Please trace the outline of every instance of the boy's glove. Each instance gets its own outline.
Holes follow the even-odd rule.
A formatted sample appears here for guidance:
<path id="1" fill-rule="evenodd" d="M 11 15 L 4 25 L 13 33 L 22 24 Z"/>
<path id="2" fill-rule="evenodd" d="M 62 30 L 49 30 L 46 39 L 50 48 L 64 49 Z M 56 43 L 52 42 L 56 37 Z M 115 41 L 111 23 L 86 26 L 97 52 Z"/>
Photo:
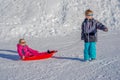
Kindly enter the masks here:
<path id="1" fill-rule="evenodd" d="M 84 40 L 84 36 L 82 34 L 81 36 L 81 40 Z"/>
<path id="2" fill-rule="evenodd" d="M 81 40 L 84 40 L 84 38 L 81 38 Z"/>
<path id="3" fill-rule="evenodd" d="M 108 31 L 107 27 L 106 29 L 104 29 L 105 32 L 109 32 Z"/>

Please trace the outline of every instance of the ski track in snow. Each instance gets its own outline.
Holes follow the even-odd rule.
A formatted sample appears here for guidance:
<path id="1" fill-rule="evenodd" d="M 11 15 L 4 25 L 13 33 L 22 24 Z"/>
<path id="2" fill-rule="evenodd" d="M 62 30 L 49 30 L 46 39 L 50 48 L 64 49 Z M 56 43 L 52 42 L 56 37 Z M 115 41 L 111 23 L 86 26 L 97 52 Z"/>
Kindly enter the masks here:
<path id="1" fill-rule="evenodd" d="M 93 62 L 90 64 L 93 66 L 91 66 L 87 65 L 87 68 L 89 66 L 89 69 L 86 71 L 89 72 L 88 75 L 86 72 L 84 76 L 81 77 L 84 77 L 80 79 L 82 79 L 85 80 L 83 79 L 87 80 L 84 78 L 92 78 L 90 79 L 93 80 L 97 80 L 93 78 L 90 77 L 94 76 L 92 75 L 96 73 L 96 71 L 103 69 L 104 67 L 108 67 L 109 69 L 109 65 L 118 61 L 119 61 L 119 57 L 117 60 L 116 56 L 114 59 L 110 59 L 112 58 L 99 61 Z M 94 68 L 94 70 L 91 70 L 91 68 Z M 98 65 L 97 69 L 96 66 L 96 65 Z M 92 65 L 93 64 L 95 65 Z M 89 70 L 90 71 L 88 71 L 88 70 Z"/>

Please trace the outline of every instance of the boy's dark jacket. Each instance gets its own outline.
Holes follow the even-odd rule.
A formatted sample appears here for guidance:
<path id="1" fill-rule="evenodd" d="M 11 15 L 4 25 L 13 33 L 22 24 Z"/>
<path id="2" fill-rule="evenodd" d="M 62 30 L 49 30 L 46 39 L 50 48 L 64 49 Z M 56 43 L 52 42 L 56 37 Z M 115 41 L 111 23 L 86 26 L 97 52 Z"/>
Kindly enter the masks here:
<path id="1" fill-rule="evenodd" d="M 97 29 L 99 29 L 104 31 L 106 31 L 104 30 L 108 28 L 101 23 L 94 19 L 89 19 L 91 20 L 85 19 L 82 24 L 82 28 L 80 29 L 82 29 L 81 36 L 81 40 L 84 40 L 86 42 L 96 42 L 97 40 Z"/>

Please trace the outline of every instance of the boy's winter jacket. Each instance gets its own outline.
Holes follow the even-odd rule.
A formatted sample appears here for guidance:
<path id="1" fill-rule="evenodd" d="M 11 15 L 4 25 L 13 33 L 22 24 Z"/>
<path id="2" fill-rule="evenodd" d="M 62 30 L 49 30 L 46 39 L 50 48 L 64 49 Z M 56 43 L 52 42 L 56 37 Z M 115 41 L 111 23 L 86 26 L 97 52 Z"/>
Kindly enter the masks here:
<path id="1" fill-rule="evenodd" d="M 103 30 L 103 31 L 108 28 L 101 23 L 94 19 L 89 19 L 91 20 L 85 19 L 82 24 L 82 28 L 80 29 L 82 29 L 81 36 L 81 40 L 84 40 L 86 42 L 96 42 L 97 40 L 97 29 Z"/>

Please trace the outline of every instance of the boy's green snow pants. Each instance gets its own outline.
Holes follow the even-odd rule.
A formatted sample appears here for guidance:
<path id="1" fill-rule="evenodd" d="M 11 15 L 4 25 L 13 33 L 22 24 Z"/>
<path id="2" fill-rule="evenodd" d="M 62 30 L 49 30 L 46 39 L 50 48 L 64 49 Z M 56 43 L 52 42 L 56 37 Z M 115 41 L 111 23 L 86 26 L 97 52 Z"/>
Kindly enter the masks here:
<path id="1" fill-rule="evenodd" d="M 96 42 L 85 42 L 84 47 L 84 60 L 96 59 Z"/>

